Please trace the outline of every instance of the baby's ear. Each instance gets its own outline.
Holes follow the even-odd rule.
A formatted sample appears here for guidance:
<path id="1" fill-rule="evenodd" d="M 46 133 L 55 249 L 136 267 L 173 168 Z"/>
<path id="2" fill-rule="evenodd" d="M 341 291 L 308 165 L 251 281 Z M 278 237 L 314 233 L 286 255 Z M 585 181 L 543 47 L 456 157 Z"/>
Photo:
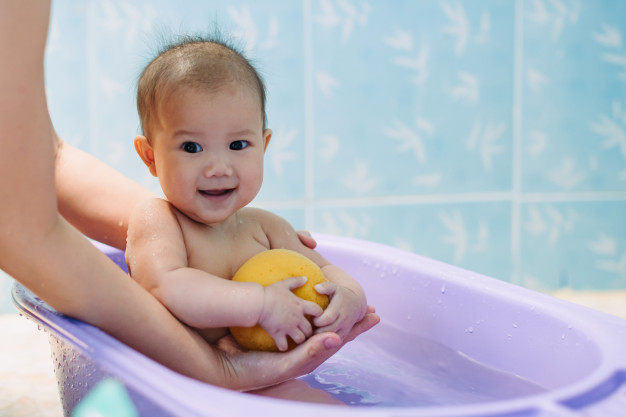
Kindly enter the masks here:
<path id="1" fill-rule="evenodd" d="M 264 145 L 264 151 L 266 151 L 270 141 L 273 133 L 271 129 L 265 129 L 263 133 Z"/>
<path id="2" fill-rule="evenodd" d="M 150 142 L 146 137 L 142 135 L 135 136 L 134 143 L 135 149 L 137 153 L 148 168 L 151 174 L 156 177 L 157 174 L 154 156 L 154 151 L 152 146 Z"/>

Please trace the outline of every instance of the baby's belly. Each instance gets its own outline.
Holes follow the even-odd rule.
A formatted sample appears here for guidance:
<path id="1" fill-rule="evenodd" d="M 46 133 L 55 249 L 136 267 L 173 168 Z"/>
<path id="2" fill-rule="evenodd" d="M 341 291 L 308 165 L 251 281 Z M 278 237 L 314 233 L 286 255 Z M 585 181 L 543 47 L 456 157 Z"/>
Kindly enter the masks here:
<path id="1" fill-rule="evenodd" d="M 220 339 L 225 336 L 229 334 L 230 332 L 228 328 L 215 328 L 211 329 L 195 329 L 208 343 L 214 344 Z"/>

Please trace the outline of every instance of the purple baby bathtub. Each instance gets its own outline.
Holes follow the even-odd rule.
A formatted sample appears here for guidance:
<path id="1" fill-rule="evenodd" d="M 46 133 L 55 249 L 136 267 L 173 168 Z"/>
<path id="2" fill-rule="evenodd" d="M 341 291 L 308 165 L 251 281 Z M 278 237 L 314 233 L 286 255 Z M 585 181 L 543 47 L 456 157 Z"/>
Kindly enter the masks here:
<path id="1" fill-rule="evenodd" d="M 264 415 L 292 417 L 347 416 L 517 417 L 626 416 L 626 321 L 491 278 L 413 254 L 371 242 L 317 234 L 319 252 L 359 280 L 381 317 L 381 323 L 346 346 L 312 373 L 297 380 L 302 397 L 322 391 L 333 404 L 318 404 L 272 398 L 222 389 L 184 377 L 151 360 L 90 325 L 59 314 L 21 286 L 14 286 L 13 297 L 18 309 L 49 332 L 61 398 L 66 415 L 70 415 L 75 405 L 103 378 L 114 378 L 125 386 L 141 416 L 233 416 Z M 121 267 L 125 269 L 123 253 L 109 247 L 97 245 Z"/>

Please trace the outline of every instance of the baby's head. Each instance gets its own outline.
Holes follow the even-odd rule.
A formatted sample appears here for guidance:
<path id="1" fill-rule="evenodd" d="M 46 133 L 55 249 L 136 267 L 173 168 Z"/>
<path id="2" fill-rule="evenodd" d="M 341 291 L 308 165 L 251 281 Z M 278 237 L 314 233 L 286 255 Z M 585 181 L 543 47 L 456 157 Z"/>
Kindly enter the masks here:
<path id="1" fill-rule="evenodd" d="M 140 76 L 137 89 L 137 106 L 143 133 L 150 141 L 152 131 L 159 123 L 161 104 L 168 100 L 173 94 L 185 89 L 190 89 L 211 93 L 230 83 L 237 83 L 250 89 L 258 95 L 261 112 L 260 116 L 265 130 L 266 116 L 265 110 L 266 90 L 262 78 L 247 58 L 231 44 L 220 37 L 183 36 L 178 40 L 165 46 L 143 71 Z"/>
<path id="2" fill-rule="evenodd" d="M 223 42 L 194 38 L 186 38 L 164 50 L 144 70 L 139 80 L 137 102 L 143 133 L 135 138 L 135 149 L 152 174 L 157 177 L 167 200 L 180 211 L 197 222 L 207 224 L 221 223 L 252 200 L 260 189 L 263 177 L 263 156 L 273 132 L 265 127 L 265 89 L 260 76 L 244 56 Z"/>

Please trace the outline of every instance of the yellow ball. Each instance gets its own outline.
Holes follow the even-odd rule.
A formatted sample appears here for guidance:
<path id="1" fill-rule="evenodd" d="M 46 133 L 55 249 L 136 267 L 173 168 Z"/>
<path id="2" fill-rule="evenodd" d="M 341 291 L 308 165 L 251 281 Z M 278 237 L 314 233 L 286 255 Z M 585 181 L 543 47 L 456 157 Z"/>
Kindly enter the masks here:
<path id="1" fill-rule="evenodd" d="M 303 276 L 307 277 L 307 282 L 302 286 L 292 291 L 294 294 L 303 299 L 317 303 L 324 309 L 329 305 L 329 296 L 315 292 L 314 286 L 327 280 L 318 266 L 304 255 L 287 249 L 272 249 L 257 254 L 244 263 L 231 280 L 243 282 L 257 282 L 264 286 L 270 285 L 290 277 Z M 230 327 L 231 333 L 240 345 L 250 350 L 279 351 L 273 339 L 259 324 L 252 327 Z M 290 349 L 296 346 L 292 339 L 288 338 Z"/>

